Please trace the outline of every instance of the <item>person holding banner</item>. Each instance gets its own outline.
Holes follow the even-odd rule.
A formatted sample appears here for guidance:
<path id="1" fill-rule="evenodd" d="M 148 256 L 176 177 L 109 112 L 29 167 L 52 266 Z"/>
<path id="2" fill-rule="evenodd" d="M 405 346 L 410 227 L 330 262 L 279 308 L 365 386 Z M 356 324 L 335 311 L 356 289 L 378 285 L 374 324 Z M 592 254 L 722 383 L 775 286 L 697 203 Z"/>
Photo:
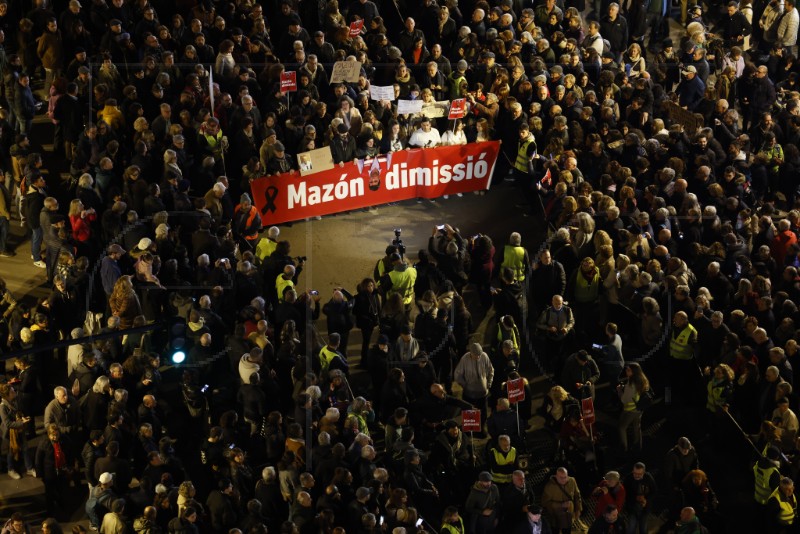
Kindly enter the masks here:
<path id="1" fill-rule="evenodd" d="M 441 143 L 441 137 L 439 131 L 432 127 L 430 118 L 426 117 L 422 117 L 419 124 L 419 128 L 413 132 L 408 143 L 410 148 L 429 148 L 439 146 Z"/>
<path id="2" fill-rule="evenodd" d="M 463 121 L 459 120 L 455 120 L 453 130 L 448 130 L 442 135 L 441 142 L 442 146 L 463 145 L 467 145 L 467 139 L 464 130 L 465 126 Z"/>

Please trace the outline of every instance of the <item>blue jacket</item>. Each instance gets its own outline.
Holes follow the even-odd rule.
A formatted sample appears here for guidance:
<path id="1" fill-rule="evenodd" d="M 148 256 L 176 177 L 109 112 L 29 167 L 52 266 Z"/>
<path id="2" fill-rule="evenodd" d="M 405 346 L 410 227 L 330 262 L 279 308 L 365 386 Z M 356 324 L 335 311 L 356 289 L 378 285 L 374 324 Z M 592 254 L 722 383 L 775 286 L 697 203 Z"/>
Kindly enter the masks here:
<path id="1" fill-rule="evenodd" d="M 685 106 L 689 111 L 693 111 L 704 97 L 705 85 L 699 77 L 696 75 L 692 80 L 685 79 L 678 85 L 677 92 L 679 96 L 679 102 L 681 106 Z"/>
<path id="2" fill-rule="evenodd" d="M 35 105 L 35 101 L 30 87 L 24 87 L 21 85 L 17 84 L 15 95 L 14 110 L 17 115 L 27 119 L 33 119 L 36 110 Z"/>

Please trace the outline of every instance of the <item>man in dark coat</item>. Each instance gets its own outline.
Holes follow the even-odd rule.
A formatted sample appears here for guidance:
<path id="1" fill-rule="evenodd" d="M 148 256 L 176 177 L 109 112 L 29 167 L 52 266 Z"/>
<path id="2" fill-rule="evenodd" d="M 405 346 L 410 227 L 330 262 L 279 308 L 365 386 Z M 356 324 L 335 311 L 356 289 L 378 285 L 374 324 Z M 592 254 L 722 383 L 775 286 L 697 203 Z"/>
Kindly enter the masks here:
<path id="1" fill-rule="evenodd" d="M 56 129 L 60 130 L 64 145 L 65 156 L 67 160 L 72 160 L 74 150 L 81 133 L 84 129 L 84 116 L 83 109 L 78 100 L 78 86 L 74 82 L 67 85 L 67 93 L 57 100 L 53 114 L 56 122 Z"/>
<path id="2" fill-rule="evenodd" d="M 212 529 L 217 532 L 224 532 L 235 527 L 237 520 L 236 511 L 232 500 L 233 486 L 230 479 L 223 478 L 219 480 L 218 489 L 211 492 L 206 501 Z"/>
<path id="3" fill-rule="evenodd" d="M 609 41 L 611 51 L 617 60 L 627 48 L 628 40 L 628 25 L 626 19 L 619 13 L 620 9 L 618 4 L 615 2 L 609 5 L 608 10 L 608 14 L 603 17 L 600 22 L 600 32 L 603 37 Z"/>
<path id="4" fill-rule="evenodd" d="M 47 439 L 43 439 L 37 448 L 35 463 L 37 476 L 43 480 L 45 488 L 45 498 L 47 509 L 47 514 L 58 519 L 63 517 L 67 511 L 66 503 L 69 492 L 69 482 L 78 469 L 78 463 L 72 449 L 72 444 L 66 439 L 62 437 L 60 432 L 55 424 L 49 424 L 47 428 Z"/>

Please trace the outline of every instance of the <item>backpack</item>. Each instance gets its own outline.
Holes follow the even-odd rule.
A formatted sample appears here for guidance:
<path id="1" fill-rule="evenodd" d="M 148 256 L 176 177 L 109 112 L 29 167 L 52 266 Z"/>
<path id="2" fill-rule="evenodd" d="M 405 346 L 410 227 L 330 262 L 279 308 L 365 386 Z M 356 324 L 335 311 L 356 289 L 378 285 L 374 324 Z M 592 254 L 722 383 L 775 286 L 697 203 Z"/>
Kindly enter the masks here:
<path id="1" fill-rule="evenodd" d="M 639 399 L 636 403 L 636 409 L 639 411 L 644 411 L 653 405 L 655 401 L 655 396 L 652 389 L 649 388 L 640 394 Z"/>

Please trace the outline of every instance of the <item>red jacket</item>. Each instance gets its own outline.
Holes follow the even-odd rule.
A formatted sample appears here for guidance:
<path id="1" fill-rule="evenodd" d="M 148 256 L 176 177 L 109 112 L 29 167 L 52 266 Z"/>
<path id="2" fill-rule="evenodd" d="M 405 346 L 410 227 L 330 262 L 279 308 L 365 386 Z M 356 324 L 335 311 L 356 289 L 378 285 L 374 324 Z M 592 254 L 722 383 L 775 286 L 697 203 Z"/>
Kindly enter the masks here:
<path id="1" fill-rule="evenodd" d="M 91 213 L 82 218 L 80 215 L 74 216 L 70 216 L 70 222 L 72 229 L 72 236 L 75 241 L 81 242 L 85 242 L 89 240 L 91 236 L 91 229 L 90 224 L 94 222 L 97 217 L 95 213 Z"/>
<path id="2" fill-rule="evenodd" d="M 779 269 L 782 270 L 785 265 L 786 257 L 790 248 L 797 243 L 797 236 L 790 230 L 786 230 L 786 231 L 778 233 L 772 241 L 770 249 Z"/>

